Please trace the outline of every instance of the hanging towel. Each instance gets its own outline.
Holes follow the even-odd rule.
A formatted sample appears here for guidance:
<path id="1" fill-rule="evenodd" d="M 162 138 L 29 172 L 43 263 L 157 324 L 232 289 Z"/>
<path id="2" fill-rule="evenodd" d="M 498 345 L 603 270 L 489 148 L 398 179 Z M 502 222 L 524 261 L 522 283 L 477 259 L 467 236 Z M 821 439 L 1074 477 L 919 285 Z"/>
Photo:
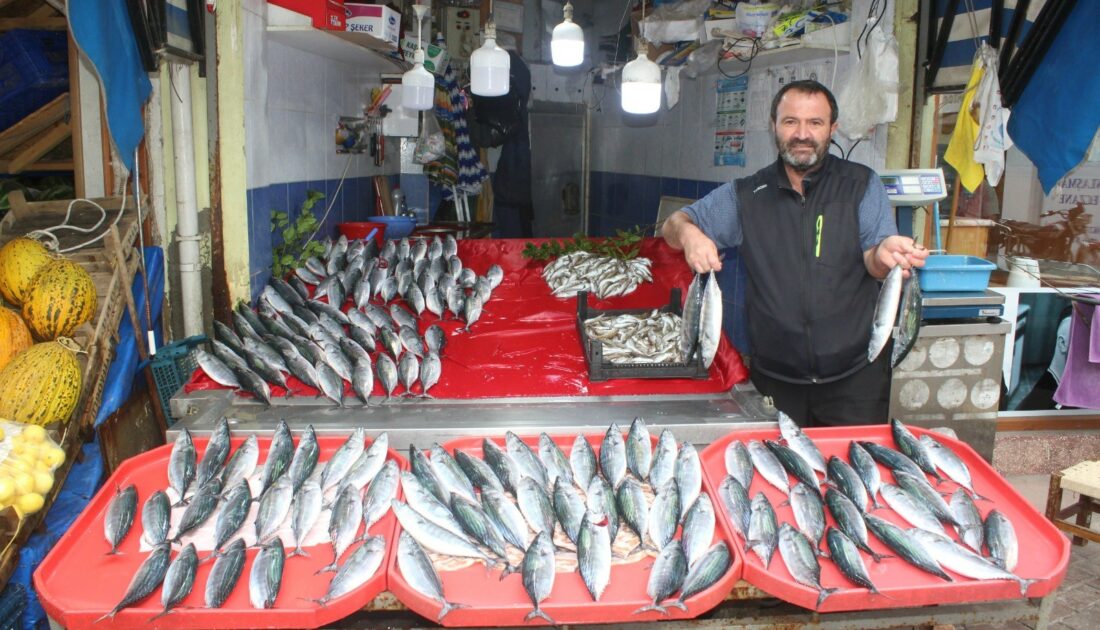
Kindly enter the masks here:
<path id="1" fill-rule="evenodd" d="M 142 65 L 124 0 L 68 0 L 68 21 L 74 39 L 81 52 L 92 62 L 104 95 L 109 130 L 120 158 L 130 172 L 134 171 L 134 153 L 144 134 L 142 108 L 151 93 L 152 87 Z"/>
<path id="2" fill-rule="evenodd" d="M 1003 107 L 998 75 L 998 58 L 996 52 L 983 41 L 979 53 L 984 63 L 984 73 L 978 86 L 974 101 L 979 113 L 980 128 L 974 150 L 974 159 L 983 165 L 987 182 L 992 186 L 997 186 L 1004 171 L 1005 161 L 1005 152 L 1012 147 L 1012 142 L 1007 133 L 1007 127 L 1010 111 Z"/>
<path id="3" fill-rule="evenodd" d="M 1100 317 L 1095 317 L 1095 311 L 1090 325 L 1089 362 L 1096 364 L 1100 364 Z M 1099 312 L 1100 307 L 1095 307 Z"/>
<path id="4" fill-rule="evenodd" d="M 1090 351 L 1096 337 L 1098 306 L 1078 303 L 1074 305 L 1069 340 L 1069 348 L 1065 369 L 1054 397 L 1055 401 L 1066 406 L 1095 409 L 1100 408 L 1100 362 L 1090 361 Z M 1100 298 L 1100 294 L 1089 297 Z"/>
<path id="5" fill-rule="evenodd" d="M 1100 23 L 1100 1 L 1077 2 L 1015 104 L 1008 129 L 1013 141 L 1037 168 L 1044 193 L 1049 194 L 1062 178 L 1083 160 L 1100 125 L 1100 74 L 1094 70 L 1095 59 L 1100 58 L 1100 38 L 1096 32 L 1096 25 Z"/>
<path id="6" fill-rule="evenodd" d="M 437 84 L 435 113 L 447 139 L 447 156 L 424 167 L 431 181 L 443 188 L 443 199 L 453 199 L 452 186 L 456 187 L 460 193 L 480 194 L 483 180 L 488 179 L 488 174 L 471 142 L 466 117 L 467 105 L 466 98 L 459 86 L 456 73 L 450 64 Z"/>
<path id="7" fill-rule="evenodd" d="M 982 164 L 975 160 L 974 149 L 979 135 L 979 124 L 972 111 L 975 97 L 984 73 L 985 68 L 980 51 L 975 57 L 970 78 L 967 84 L 957 118 L 956 124 L 945 153 L 945 161 L 957 170 L 961 184 L 968 192 L 974 192 L 980 184 L 985 174 Z"/>

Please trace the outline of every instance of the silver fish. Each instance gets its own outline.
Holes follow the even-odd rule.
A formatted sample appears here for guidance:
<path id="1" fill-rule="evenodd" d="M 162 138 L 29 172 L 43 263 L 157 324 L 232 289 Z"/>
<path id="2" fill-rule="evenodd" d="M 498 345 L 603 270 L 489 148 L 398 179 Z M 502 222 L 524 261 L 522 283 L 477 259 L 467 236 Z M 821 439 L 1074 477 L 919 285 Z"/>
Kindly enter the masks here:
<path id="1" fill-rule="evenodd" d="M 556 623 L 541 608 L 541 604 L 550 594 L 552 590 L 556 573 L 554 555 L 554 546 L 552 542 L 550 533 L 542 530 L 535 538 L 525 553 L 521 568 L 523 585 L 534 606 L 533 610 L 525 616 L 525 623 L 539 616 L 552 624 Z"/>
<path id="2" fill-rule="evenodd" d="M 441 355 L 442 351 L 446 344 L 446 335 L 441 327 L 437 324 L 433 324 L 426 329 L 424 334 L 424 338 L 426 346 L 429 352 Z"/>
<path id="3" fill-rule="evenodd" d="M 549 483 L 552 487 L 560 476 L 568 484 L 573 484 L 573 477 L 570 463 L 561 450 L 550 436 L 544 432 L 539 435 L 539 446 L 538 455 L 546 470 Z"/>
<path id="4" fill-rule="evenodd" d="M 104 531 L 107 542 L 112 546 L 108 553 L 112 555 L 118 554 L 118 547 L 130 529 L 137 511 L 137 488 L 132 484 L 122 488 L 116 488 L 116 492 L 108 507 L 104 522 Z"/>
<path id="5" fill-rule="evenodd" d="M 343 380 L 327 362 L 323 361 L 318 361 L 314 366 L 317 376 L 317 381 L 323 396 L 333 401 L 339 406 L 343 406 Z"/>
<path id="6" fill-rule="evenodd" d="M 895 471 L 895 478 L 903 489 L 916 499 L 926 505 L 937 518 L 945 522 L 958 526 L 949 506 L 941 494 L 931 486 L 923 475 L 916 476 L 902 471 Z"/>
<path id="7" fill-rule="evenodd" d="M 345 484 L 352 485 L 360 490 L 367 486 L 379 473 L 382 469 L 388 456 L 389 440 L 387 432 L 381 432 L 371 444 L 357 459 L 352 465 L 344 479 Z"/>
<path id="8" fill-rule="evenodd" d="M 570 540 L 576 543 L 582 521 L 586 512 L 585 504 L 573 488 L 572 484 L 560 477 L 555 482 L 552 497 L 554 511 L 566 534 Z"/>
<path id="9" fill-rule="evenodd" d="M 231 488 L 239 481 L 249 478 L 254 472 L 258 464 L 259 450 L 256 435 L 252 434 L 240 445 L 230 458 L 223 472 L 222 481 L 223 487 Z"/>
<path id="10" fill-rule="evenodd" d="M 449 506 L 449 501 L 445 504 L 427 489 L 414 474 L 402 470 L 400 476 L 406 502 L 409 507 L 437 525 L 461 537 L 465 537 L 466 533 L 461 524 L 456 519 Z"/>
<path id="11" fill-rule="evenodd" d="M 437 477 L 442 484 L 447 494 L 457 494 L 471 501 L 476 500 L 474 488 L 462 468 L 448 451 L 437 443 L 431 448 L 429 462 Z"/>
<path id="12" fill-rule="evenodd" d="M 489 550 L 507 564 L 507 555 L 504 538 L 492 521 L 477 502 L 453 493 L 451 497 L 450 508 L 466 535 Z M 509 567 L 505 569 L 505 574 L 509 574 L 514 571 Z"/>
<path id="13" fill-rule="evenodd" d="M 1039 580 L 1024 579 L 998 566 L 991 561 L 963 547 L 947 537 L 941 535 L 919 530 L 911 530 L 910 535 L 927 549 L 939 564 L 950 570 L 966 577 L 981 580 L 1009 580 L 1017 582 L 1020 588 L 1020 596 L 1024 597 L 1030 585 Z"/>
<path id="14" fill-rule="evenodd" d="M 430 559 L 424 551 L 408 532 L 402 531 L 398 539 L 397 565 L 402 577 L 415 591 L 442 605 L 437 618 L 437 623 L 442 621 L 452 610 L 466 606 L 450 602 L 445 598 L 442 581 Z"/>
<path id="15" fill-rule="evenodd" d="M 228 366 L 215 356 L 208 353 L 197 347 L 195 354 L 199 367 L 212 379 L 217 383 L 223 386 L 236 388 L 240 388 L 240 384 L 233 372 Z"/>
<path id="16" fill-rule="evenodd" d="M 246 479 L 240 479 L 228 492 L 222 504 L 215 522 L 215 530 L 213 556 L 219 555 L 223 546 L 239 531 L 248 515 L 252 501 L 252 495 Z"/>
<path id="17" fill-rule="evenodd" d="M 813 442 L 794 421 L 791 417 L 779 410 L 777 420 L 781 434 L 787 445 L 805 460 L 814 470 L 827 476 L 826 461 L 821 452 Z"/>
<path id="18" fill-rule="evenodd" d="M 700 494 L 685 516 L 681 536 L 681 540 L 689 567 L 694 565 L 710 547 L 714 534 L 716 518 L 709 496 L 705 494 Z"/>
<path id="19" fill-rule="evenodd" d="M 751 503 L 746 490 L 734 476 L 727 475 L 723 480 L 719 488 L 719 498 L 734 529 L 743 539 L 748 539 L 748 535 L 751 511 Z"/>
<path id="20" fill-rule="evenodd" d="M 873 362 L 885 347 L 890 339 L 900 304 L 903 280 L 903 272 L 900 265 L 895 265 L 890 271 L 882 282 L 874 314 L 867 353 L 868 363 Z"/>
<path id="21" fill-rule="evenodd" d="M 530 535 L 526 520 L 516 505 L 505 496 L 502 491 L 489 487 L 482 487 L 480 495 L 481 503 L 486 514 L 491 518 L 506 541 L 521 550 L 525 550 L 530 542 Z"/>
<path id="22" fill-rule="evenodd" d="M 215 478 L 208 481 L 206 485 L 201 486 L 192 497 L 190 503 L 184 512 L 177 526 L 177 532 L 171 542 L 178 542 L 182 536 L 203 525 L 214 512 L 222 489 L 219 479 Z"/>
<path id="23" fill-rule="evenodd" d="M 319 454 L 319 448 L 313 426 L 308 425 L 300 438 L 287 472 L 293 490 L 295 493 L 312 473 L 316 465 Z"/>
<path id="24" fill-rule="evenodd" d="M 149 544 L 153 546 L 159 545 L 166 540 L 170 524 L 171 507 L 169 497 L 162 491 L 158 490 L 147 498 L 142 507 L 141 519 L 143 531 L 143 539 Z"/>
<path id="25" fill-rule="evenodd" d="M 186 428 L 182 428 L 175 439 L 169 460 L 168 471 L 169 486 L 178 495 L 179 501 L 174 505 L 182 505 L 186 492 L 194 478 L 196 466 L 196 451 L 190 433 Z"/>
<path id="26" fill-rule="evenodd" d="M 386 400 L 389 400 L 398 383 L 398 370 L 396 365 L 390 357 L 383 353 L 379 353 L 376 358 L 376 367 L 378 379 L 381 383 L 386 394 Z"/>
<path id="27" fill-rule="evenodd" d="M 490 466 L 483 460 L 461 450 L 456 450 L 454 458 L 472 485 L 476 488 L 482 489 L 488 487 L 504 492 L 503 486 Z"/>
<path id="28" fill-rule="evenodd" d="M 616 504 L 619 515 L 626 524 L 639 538 L 638 548 L 642 548 L 650 517 L 648 504 L 641 484 L 631 477 L 626 477 L 616 491 Z M 675 487 L 671 480 L 662 487 Z"/>
<path id="29" fill-rule="evenodd" d="M 625 476 L 627 468 L 625 443 L 620 429 L 617 424 L 613 422 L 605 434 L 599 453 L 600 468 L 604 476 L 614 488 L 618 488 Z"/>
<path id="30" fill-rule="evenodd" d="M 975 492 L 971 475 L 966 463 L 952 450 L 927 434 L 920 436 L 919 441 L 925 448 L 935 466 L 942 471 L 952 480 L 969 491 L 974 500 L 986 500 Z"/>
<path id="31" fill-rule="evenodd" d="M 787 472 L 773 452 L 757 440 L 751 440 L 748 445 L 748 451 L 756 469 L 766 481 L 780 490 L 785 494 L 789 494 L 790 488 Z"/>
<path id="32" fill-rule="evenodd" d="M 320 569 L 316 572 L 337 571 L 339 559 L 354 541 L 362 519 L 363 509 L 362 498 L 357 490 L 351 486 L 344 486 L 340 491 L 331 509 L 328 531 L 333 550 L 333 560 L 331 564 Z"/>
<path id="33" fill-rule="evenodd" d="M 668 481 L 675 478 L 676 462 L 679 450 L 675 437 L 669 429 L 663 429 L 660 435 L 652 459 L 649 476 L 649 483 L 652 488 L 660 488 Z"/>
<path id="34" fill-rule="evenodd" d="M 517 493 L 517 505 L 533 531 L 537 533 L 547 531 L 552 535 L 554 530 L 555 517 L 552 503 L 542 486 L 535 480 L 529 477 L 524 477 L 518 482 Z"/>
<path id="35" fill-rule="evenodd" d="M 683 581 L 680 595 L 677 600 L 681 608 L 686 610 L 685 600 L 707 589 L 719 580 L 727 571 L 731 562 L 730 550 L 724 541 L 719 541 L 704 552 L 695 563 L 689 564 L 689 569 Z"/>
<path id="36" fill-rule="evenodd" d="M 754 467 L 748 451 L 743 442 L 739 440 L 732 440 L 727 446 L 724 453 L 724 460 L 727 473 L 736 479 L 743 487 L 747 488 L 751 486 L 752 481 L 754 474 Z"/>
<path id="37" fill-rule="evenodd" d="M 163 610 L 149 621 L 153 621 L 170 613 L 172 609 L 185 599 L 192 591 L 199 561 L 195 545 L 189 542 L 169 565 L 164 576 L 161 599 Z"/>
<path id="38" fill-rule="evenodd" d="M 616 538 L 620 525 L 615 492 L 607 482 L 600 476 L 595 476 L 589 484 L 585 492 L 586 506 L 590 514 L 605 517 L 608 522 L 609 531 L 612 541 Z"/>
<path id="39" fill-rule="evenodd" d="M 482 442 L 482 452 L 484 460 L 490 467 L 506 490 L 514 492 L 518 484 L 520 476 L 510 456 L 492 440 L 484 438 Z"/>
<path id="40" fill-rule="evenodd" d="M 418 448 L 414 445 L 410 444 L 408 451 L 408 459 L 410 463 L 410 469 L 420 483 L 443 504 L 449 503 L 449 492 L 440 480 L 428 457 Z"/>
<path id="41" fill-rule="evenodd" d="M 938 483 L 942 483 L 943 479 L 937 472 L 936 467 L 926 446 L 915 437 L 901 421 L 893 417 L 890 422 L 894 439 L 901 452 L 912 460 L 924 472 L 935 477 Z"/>
<path id="42" fill-rule="evenodd" d="M 302 488 L 294 495 L 291 508 L 292 531 L 295 538 L 295 547 L 288 557 L 301 556 L 310 556 L 301 547 L 303 541 L 318 519 L 322 511 L 323 495 L 321 488 L 317 482 L 310 480 L 303 484 Z"/>
<path id="43" fill-rule="evenodd" d="M 716 355 L 721 337 L 723 316 L 722 296 L 715 273 L 711 271 L 703 293 L 702 305 L 699 324 L 699 354 L 705 368 L 709 369 Z"/>
<path id="44" fill-rule="evenodd" d="M 1009 520 L 999 511 L 994 509 L 986 517 L 984 531 L 985 543 L 995 564 L 1009 571 L 1014 571 L 1018 561 L 1018 541 L 1014 528 Z"/>
<path id="45" fill-rule="evenodd" d="M 680 519 L 682 519 L 701 492 L 702 484 L 702 468 L 696 448 L 689 442 L 685 442 L 681 447 L 676 461 L 675 480 L 680 494 Z"/>
<path id="46" fill-rule="evenodd" d="M 513 432 L 509 431 L 506 434 L 506 451 L 516 466 L 521 476 L 533 478 L 543 488 L 547 488 L 549 484 L 547 472 L 537 456 L 526 443 Z"/>
<path id="47" fill-rule="evenodd" d="M 389 313 L 394 322 L 400 327 L 406 327 L 413 330 L 417 329 L 417 319 L 409 311 L 397 304 L 391 304 L 389 308 Z"/>
<path id="48" fill-rule="evenodd" d="M 644 420 L 639 417 L 632 422 L 625 442 L 627 467 L 640 481 L 648 478 L 652 460 L 652 447 L 650 434 Z"/>
<path id="49" fill-rule="evenodd" d="M 903 518 L 909 523 L 921 529 L 940 534 L 945 533 L 943 527 L 929 508 L 920 500 L 897 486 L 890 484 L 884 484 L 881 490 L 882 495 L 892 510 Z"/>
<path id="50" fill-rule="evenodd" d="M 746 544 L 746 552 L 750 549 L 756 553 L 766 570 L 769 565 L 777 544 L 778 525 L 775 513 L 770 503 L 763 492 L 758 492 L 752 499 L 748 533 Z"/>
<path id="51" fill-rule="evenodd" d="M 286 472 L 292 458 L 294 450 L 293 439 L 289 428 L 285 421 L 281 421 L 272 439 L 262 474 L 261 495 L 269 488 Z"/>
<path id="52" fill-rule="evenodd" d="M 96 623 L 105 619 L 112 618 L 121 610 L 144 599 L 162 584 L 170 562 L 170 545 L 162 544 L 154 548 L 141 564 L 132 578 L 128 587 L 121 601 L 109 612 L 96 620 Z"/>
<path id="53" fill-rule="evenodd" d="M 494 264 L 487 269 L 486 276 L 488 278 L 491 288 L 495 290 L 501 283 L 504 277 L 504 273 L 500 265 Z"/>
<path id="54" fill-rule="evenodd" d="M 857 472 L 869 495 L 874 509 L 883 507 L 877 500 L 877 495 L 882 484 L 881 474 L 875 461 L 872 457 L 858 442 L 853 440 L 849 444 L 849 460 L 852 466 Z"/>
<path id="55" fill-rule="evenodd" d="M 867 489 L 859 474 L 849 465 L 841 459 L 834 455 L 829 458 L 827 465 L 827 479 L 850 499 L 862 513 L 867 510 L 868 497 Z"/>
<path id="56" fill-rule="evenodd" d="M 685 363 L 693 361 L 699 340 L 700 324 L 704 298 L 703 276 L 695 273 L 686 294 L 682 312 L 681 332 L 679 348 Z"/>
<path id="57" fill-rule="evenodd" d="M 663 614 L 667 614 L 667 610 L 660 604 L 681 588 L 688 571 L 688 564 L 679 540 L 671 540 L 662 547 L 651 569 L 646 591 L 652 603 L 635 611 L 634 614 L 655 610 Z M 686 610 L 686 606 L 681 601 L 674 601 L 670 605 Z"/>
<path id="58" fill-rule="evenodd" d="M 831 559 L 843 575 L 854 583 L 868 589 L 873 593 L 880 594 L 877 588 L 872 581 L 855 543 L 845 534 L 840 530 L 830 527 L 827 532 L 826 537 Z"/>
<path id="59" fill-rule="evenodd" d="M 468 330 L 479 320 L 483 310 L 484 305 L 480 294 L 476 293 L 472 293 L 466 299 L 463 305 L 463 314 L 466 324 L 465 329 Z"/>
<path id="60" fill-rule="evenodd" d="M 246 559 L 245 543 L 242 538 L 237 538 L 231 543 L 223 554 L 216 559 L 207 580 L 204 599 L 207 608 L 220 608 L 234 589 L 242 573 Z"/>
<path id="61" fill-rule="evenodd" d="M 800 482 L 791 487 L 790 502 L 798 529 L 814 545 L 815 553 L 819 553 L 819 546 L 825 534 L 825 521 L 824 508 L 821 496 L 818 492 Z"/>
<path id="62" fill-rule="evenodd" d="M 583 488 L 587 488 L 596 474 L 596 456 L 585 436 L 578 434 L 575 438 L 569 456 L 571 472 L 576 483 Z"/>
<path id="63" fill-rule="evenodd" d="M 343 381 L 351 381 L 353 368 L 351 363 L 347 356 L 340 350 L 338 343 L 332 342 L 322 342 L 321 346 L 325 354 L 326 362 Z"/>
<path id="64" fill-rule="evenodd" d="M 657 550 L 662 549 L 668 541 L 672 539 L 675 534 L 680 517 L 683 510 L 681 506 L 681 494 L 676 483 L 667 483 L 658 492 L 650 508 L 649 517 L 647 525 L 647 534 Z"/>
<path id="65" fill-rule="evenodd" d="M 286 556 L 281 539 L 277 537 L 270 542 L 262 546 L 252 565 L 249 582 L 249 596 L 251 607 L 258 609 L 266 609 L 273 608 L 281 587 Z"/>
<path id="66" fill-rule="evenodd" d="M 919 281 L 916 273 L 911 272 L 910 277 L 905 280 L 902 291 L 898 321 L 898 332 L 893 349 L 891 359 L 891 367 L 896 368 L 914 346 L 919 333 L 922 316 L 922 294 Z"/>
<path id="67" fill-rule="evenodd" d="M 403 348 L 418 358 L 422 358 L 425 354 L 425 349 L 423 341 L 418 334 L 415 325 L 411 327 L 402 326 L 399 330 L 398 338 Z"/>
<path id="68" fill-rule="evenodd" d="M 874 533 L 876 537 L 908 563 L 924 571 L 937 576 L 946 581 L 953 582 L 953 578 L 944 571 L 929 550 L 914 537 L 910 532 L 921 531 L 916 529 L 907 531 L 900 528 L 890 522 L 868 513 L 864 518 L 867 528 Z"/>
<path id="69" fill-rule="evenodd" d="M 875 552 L 869 545 L 868 533 L 864 515 L 846 495 L 830 487 L 825 492 L 825 503 L 838 528 L 847 536 L 862 550 L 872 556 L 876 562 L 880 562 L 883 556 Z"/>
<path id="70" fill-rule="evenodd" d="M 374 369 L 369 359 L 358 361 L 353 368 L 352 379 L 352 388 L 356 395 L 365 405 L 369 403 L 369 399 L 372 393 L 374 385 Z"/>
<path id="71" fill-rule="evenodd" d="M 960 540 L 974 551 L 980 554 L 983 548 L 984 540 L 984 525 L 981 515 L 969 494 L 958 488 L 951 496 L 949 504 L 952 513 L 959 524 L 956 528 Z"/>
<path id="72" fill-rule="evenodd" d="M 434 352 L 428 352 L 420 364 L 420 369 L 419 378 L 422 390 L 422 396 L 430 397 L 429 390 L 437 384 L 441 376 L 442 365 L 439 355 Z"/>
<path id="73" fill-rule="evenodd" d="M 610 580 L 612 550 L 609 530 L 606 519 L 593 521 L 591 512 L 584 516 L 581 523 L 576 543 L 577 547 L 578 569 L 585 585 L 594 600 L 598 602 Z"/>
<path id="74" fill-rule="evenodd" d="M 814 610 L 819 608 L 825 599 L 838 589 L 821 587 L 820 578 L 821 569 L 816 556 L 815 548 L 805 536 L 785 521 L 781 526 L 779 532 L 779 546 L 780 554 L 791 576 L 799 583 L 817 590 L 819 594 Z"/>
<path id="75" fill-rule="evenodd" d="M 282 476 L 269 488 L 261 495 L 257 515 L 255 521 L 256 542 L 262 544 L 275 534 L 289 514 L 294 492 L 290 479 L 286 476 Z"/>
<path id="76" fill-rule="evenodd" d="M 419 376 L 420 367 L 417 357 L 411 352 L 403 353 L 398 362 L 398 377 L 399 381 L 406 390 L 404 395 L 410 395 L 413 387 Z"/>
<path id="77" fill-rule="evenodd" d="M 326 593 L 317 603 L 324 605 L 359 588 L 373 577 L 381 566 L 385 556 L 386 544 L 382 536 L 370 536 L 361 544 L 339 568 L 331 581 Z"/>
<path id="78" fill-rule="evenodd" d="M 392 460 L 385 460 L 384 464 L 369 486 L 363 501 L 363 519 L 366 532 L 384 516 L 389 508 L 390 503 L 396 494 L 399 484 L 399 470 L 397 464 Z"/>
<path id="79" fill-rule="evenodd" d="M 442 528 L 437 525 L 405 504 L 394 499 L 391 504 L 393 510 L 402 528 L 411 535 L 426 549 L 440 554 L 478 559 L 492 564 L 491 559 L 487 556 L 469 539 Z"/>
<path id="80" fill-rule="evenodd" d="M 356 427 L 353 432 L 329 459 L 326 463 L 321 474 L 320 484 L 323 491 L 326 491 L 340 483 L 354 464 L 365 450 L 366 429 L 362 427 Z"/>

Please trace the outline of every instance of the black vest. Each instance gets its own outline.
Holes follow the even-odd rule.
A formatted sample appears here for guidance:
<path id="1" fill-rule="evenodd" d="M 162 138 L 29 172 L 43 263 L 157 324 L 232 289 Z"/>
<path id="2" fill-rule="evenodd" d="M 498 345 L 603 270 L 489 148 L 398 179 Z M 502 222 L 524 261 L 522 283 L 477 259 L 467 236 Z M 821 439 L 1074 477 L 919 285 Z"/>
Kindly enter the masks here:
<path id="1" fill-rule="evenodd" d="M 873 172 L 867 167 L 828 155 L 821 168 L 803 179 L 804 198 L 791 187 L 781 160 L 735 183 L 743 231 L 742 251 L 748 279 L 746 302 L 750 338 L 753 350 L 753 368 L 771 377 L 794 383 L 820 383 L 838 380 L 865 366 L 872 319 L 878 292 L 878 282 L 867 272 L 861 247 L 858 210 Z"/>

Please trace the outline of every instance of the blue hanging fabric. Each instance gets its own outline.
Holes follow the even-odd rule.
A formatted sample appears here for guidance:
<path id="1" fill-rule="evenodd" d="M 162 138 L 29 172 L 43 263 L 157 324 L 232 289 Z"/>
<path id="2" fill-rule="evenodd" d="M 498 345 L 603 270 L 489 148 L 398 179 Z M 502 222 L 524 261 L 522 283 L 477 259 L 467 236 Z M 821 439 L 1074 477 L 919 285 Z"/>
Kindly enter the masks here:
<path id="1" fill-rule="evenodd" d="M 1008 125 L 1008 131 L 1012 140 L 1028 157 L 1037 168 L 1044 192 L 1049 194 L 1062 177 L 1081 163 L 1100 126 L 1100 74 L 1087 67 L 1087 60 L 1100 58 L 1100 37 L 1096 37 L 1095 28 L 1100 22 L 1100 2 L 1078 2 L 1033 74 L 1014 107 Z"/>
<path id="2" fill-rule="evenodd" d="M 134 169 L 134 153 L 144 134 L 142 107 L 151 94 L 152 87 L 143 67 L 124 0 L 68 0 L 68 21 L 74 39 L 83 54 L 92 62 L 105 98 L 108 127 L 120 158 L 131 173 Z"/>
<path id="3" fill-rule="evenodd" d="M 471 195 L 480 194 L 483 181 L 488 178 L 488 174 L 471 142 L 466 117 L 468 106 L 465 96 L 460 89 L 455 70 L 450 65 L 438 83 L 447 94 L 447 107 L 440 107 L 438 99 L 435 112 L 442 122 L 448 123 L 453 131 L 453 138 L 457 170 L 454 184 L 459 192 Z M 444 185 L 443 199 L 451 199 L 453 195 L 451 191 Z"/>

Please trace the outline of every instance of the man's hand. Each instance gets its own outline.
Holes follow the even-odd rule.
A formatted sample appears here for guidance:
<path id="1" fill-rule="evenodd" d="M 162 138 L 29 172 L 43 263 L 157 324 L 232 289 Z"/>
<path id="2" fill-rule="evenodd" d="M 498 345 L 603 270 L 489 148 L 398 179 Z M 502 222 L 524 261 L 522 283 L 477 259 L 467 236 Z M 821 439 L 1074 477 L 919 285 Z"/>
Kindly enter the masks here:
<path id="1" fill-rule="evenodd" d="M 894 266 L 900 265 L 904 271 L 903 276 L 908 278 L 910 274 L 909 269 L 922 267 L 929 254 L 928 250 L 922 246 L 917 245 L 911 238 L 899 235 L 894 235 L 886 238 L 877 245 L 864 253 L 865 264 L 870 274 L 875 277 L 881 279 L 885 277 Z"/>
<path id="2" fill-rule="evenodd" d="M 715 243 L 708 237 L 693 223 L 688 215 L 681 211 L 677 211 L 666 220 L 662 228 L 662 234 L 668 244 L 675 249 L 683 249 L 686 262 L 692 270 L 698 273 L 721 270 L 722 264 Z"/>

